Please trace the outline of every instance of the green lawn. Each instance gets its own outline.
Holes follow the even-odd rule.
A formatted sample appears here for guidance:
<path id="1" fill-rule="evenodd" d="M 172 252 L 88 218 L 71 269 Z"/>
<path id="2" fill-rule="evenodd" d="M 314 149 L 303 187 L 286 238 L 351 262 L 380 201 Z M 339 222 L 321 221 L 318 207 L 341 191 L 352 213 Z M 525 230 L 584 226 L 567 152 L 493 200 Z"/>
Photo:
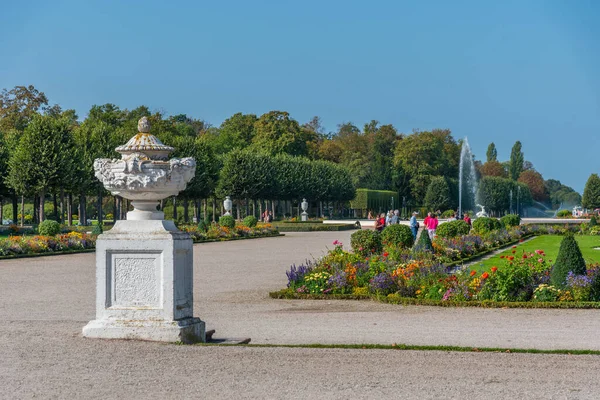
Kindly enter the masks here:
<path id="1" fill-rule="evenodd" d="M 506 249 L 505 251 L 479 263 L 473 265 L 471 268 L 481 272 L 485 271 L 489 271 L 492 266 L 496 266 L 501 267 L 505 265 L 505 260 L 499 258 L 501 255 L 508 256 L 513 255 L 511 251 L 516 250 L 515 256 L 520 256 L 525 252 L 529 253 L 539 249 L 545 251 L 547 260 L 555 260 L 557 256 L 558 252 L 563 236 L 553 235 L 545 235 L 536 237 L 526 242 L 517 244 L 515 249 L 511 248 Z M 600 236 L 575 236 L 586 262 L 600 262 L 600 250 L 594 250 L 595 247 L 600 247 Z"/>

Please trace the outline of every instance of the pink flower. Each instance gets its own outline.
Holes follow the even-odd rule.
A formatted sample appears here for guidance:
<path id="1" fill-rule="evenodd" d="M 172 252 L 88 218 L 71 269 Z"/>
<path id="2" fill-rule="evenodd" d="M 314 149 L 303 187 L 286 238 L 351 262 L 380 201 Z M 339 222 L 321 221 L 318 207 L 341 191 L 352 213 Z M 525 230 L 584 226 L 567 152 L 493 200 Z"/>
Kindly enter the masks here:
<path id="1" fill-rule="evenodd" d="M 540 257 L 538 260 L 539 263 L 542 263 L 543 261 L 542 257 L 541 259 Z"/>

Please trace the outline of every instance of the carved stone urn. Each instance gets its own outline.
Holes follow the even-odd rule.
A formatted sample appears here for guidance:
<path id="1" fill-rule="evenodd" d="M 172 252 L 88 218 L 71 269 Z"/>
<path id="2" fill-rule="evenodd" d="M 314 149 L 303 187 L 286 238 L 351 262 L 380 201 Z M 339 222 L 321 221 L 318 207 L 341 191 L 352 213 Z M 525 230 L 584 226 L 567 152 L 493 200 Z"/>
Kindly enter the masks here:
<path id="1" fill-rule="evenodd" d="M 112 338 L 149 340 L 173 342 L 190 342 L 205 341 L 205 323 L 193 315 L 193 244 L 189 234 L 179 231 L 173 222 L 164 220 L 164 213 L 157 211 L 156 207 L 161 199 L 178 194 L 194 176 L 196 163 L 193 158 L 167 159 L 174 149 L 161 143 L 156 137 L 150 134 L 150 124 L 145 116 L 138 123 L 139 133 L 125 144 L 115 149 L 123 156 L 119 159 L 95 159 L 94 166 L 96 176 L 113 195 L 119 195 L 132 201 L 135 210 L 127 213 L 127 220 L 117 221 L 114 227 L 99 236 L 96 243 L 96 319 L 88 323 L 83 329 L 83 336 L 93 338 Z"/>
<path id="2" fill-rule="evenodd" d="M 307 221 L 308 219 L 308 214 L 307 212 L 309 204 L 308 203 L 304 198 L 302 202 L 301 204 L 301 208 L 303 212 L 301 214 L 301 220 L 303 221 Z"/>
<path id="3" fill-rule="evenodd" d="M 160 140 L 150 133 L 150 125 L 146 117 L 142 117 L 138 123 L 139 133 L 130 139 L 125 145 L 117 147 L 115 150 L 122 155 L 121 159 L 96 159 L 94 163 L 95 175 L 112 194 L 131 200 L 134 210 L 127 215 L 127 220 L 163 220 L 165 214 L 156 210 L 159 201 L 168 197 L 177 195 L 180 191 L 184 190 L 188 182 L 194 177 L 196 164 L 194 158 L 168 159 L 169 154 L 175 150 L 171 147 L 164 145 Z"/>

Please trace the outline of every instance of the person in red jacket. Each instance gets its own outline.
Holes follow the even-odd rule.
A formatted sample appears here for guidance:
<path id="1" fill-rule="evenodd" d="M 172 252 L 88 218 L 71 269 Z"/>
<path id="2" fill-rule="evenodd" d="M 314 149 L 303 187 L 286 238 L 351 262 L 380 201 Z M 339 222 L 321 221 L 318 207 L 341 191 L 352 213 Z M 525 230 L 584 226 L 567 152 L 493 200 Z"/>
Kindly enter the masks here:
<path id="1" fill-rule="evenodd" d="M 471 220 L 468 213 L 465 213 L 464 216 L 464 220 L 470 227 L 471 225 Z"/>
<path id="2" fill-rule="evenodd" d="M 382 213 L 376 221 L 375 225 L 375 229 L 380 232 L 384 229 L 386 225 L 385 218 L 385 213 Z"/>

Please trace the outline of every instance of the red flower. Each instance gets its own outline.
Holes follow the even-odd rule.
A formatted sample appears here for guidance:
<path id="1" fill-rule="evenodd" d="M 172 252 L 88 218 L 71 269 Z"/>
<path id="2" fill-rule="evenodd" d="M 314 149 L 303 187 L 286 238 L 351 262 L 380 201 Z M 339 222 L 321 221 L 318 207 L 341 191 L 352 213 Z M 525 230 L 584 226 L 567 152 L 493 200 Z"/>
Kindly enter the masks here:
<path id="1" fill-rule="evenodd" d="M 515 245 L 513 245 L 512 248 L 515 249 L 518 247 Z"/>
<path id="2" fill-rule="evenodd" d="M 490 275 L 486 272 L 485 271 L 482 275 L 482 279 L 487 279 L 489 276 Z"/>
<path id="3" fill-rule="evenodd" d="M 491 269 L 492 272 L 496 272 L 498 268 L 495 266 L 494 265 Z"/>
<path id="4" fill-rule="evenodd" d="M 384 257 L 388 257 L 389 253 L 388 252 L 384 252 L 383 255 Z"/>
<path id="5" fill-rule="evenodd" d="M 520 238 L 519 243 L 523 243 L 524 241 L 525 240 L 521 239 Z"/>
<path id="6" fill-rule="evenodd" d="M 474 276 L 476 273 L 475 269 L 474 271 L 473 269 L 470 273 L 470 276 Z"/>
<path id="7" fill-rule="evenodd" d="M 500 259 L 504 259 L 505 257 L 506 256 L 502 255 L 501 254 Z"/>
<path id="8" fill-rule="evenodd" d="M 514 250 L 513 249 L 512 254 L 515 254 L 516 252 L 516 250 Z"/>
<path id="9" fill-rule="evenodd" d="M 525 259 L 527 259 L 528 258 L 526 254 L 523 254 L 522 258 Z"/>
<path id="10" fill-rule="evenodd" d="M 510 256 L 507 258 L 511 261 L 514 260 L 514 256 Z"/>

